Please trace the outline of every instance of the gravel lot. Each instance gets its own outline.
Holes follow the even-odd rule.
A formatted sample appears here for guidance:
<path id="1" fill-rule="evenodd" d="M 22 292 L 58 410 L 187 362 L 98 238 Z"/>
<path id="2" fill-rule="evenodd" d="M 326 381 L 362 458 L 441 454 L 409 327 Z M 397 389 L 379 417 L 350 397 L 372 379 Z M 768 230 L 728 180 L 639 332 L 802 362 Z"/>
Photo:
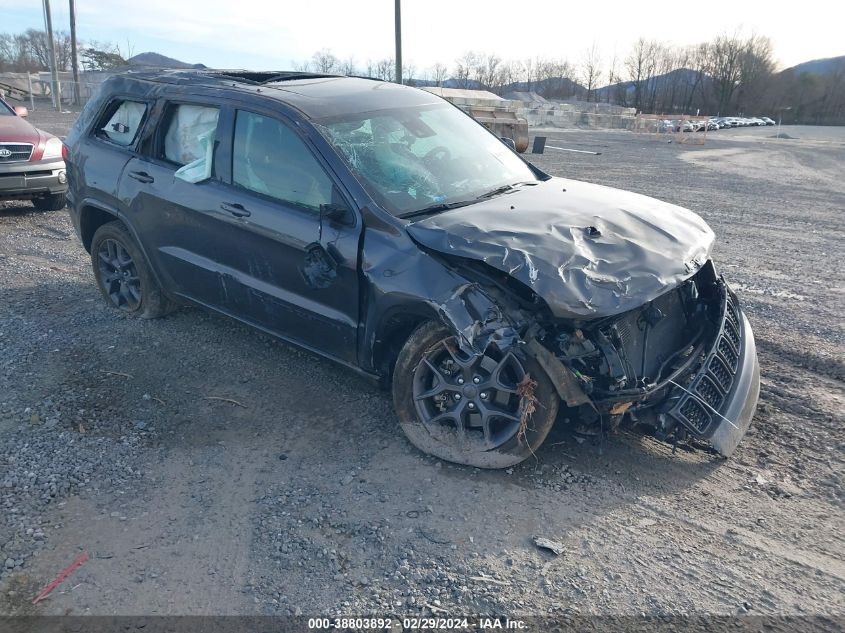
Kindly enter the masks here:
<path id="1" fill-rule="evenodd" d="M 845 614 L 845 521 L 843 516 L 845 336 L 842 264 L 845 259 L 845 128 L 782 128 L 793 140 L 772 139 L 773 128 L 719 131 L 698 147 L 620 131 L 547 130 L 550 145 L 602 152 L 599 156 L 550 150 L 531 159 L 551 173 L 633 190 L 691 208 L 709 221 L 717 235 L 716 263 L 742 297 L 758 339 L 763 381 L 759 412 L 737 454 L 727 462 L 702 451 L 678 450 L 627 432 L 586 443 L 559 424 L 534 460 L 506 472 L 490 472 L 444 464 L 415 451 L 401 436 L 388 395 L 343 369 L 217 316 L 189 308 L 157 321 L 134 321 L 107 309 L 95 286 L 88 258 L 74 234 L 66 212 L 38 213 L 27 203 L 0 204 L 0 614 L 415 614 L 430 612 L 501 614 Z M 35 608 L 30 599 L 84 550 L 91 558 Z M 35 112 L 34 124 L 63 135 L 74 116 Z M 559 542 L 560 556 L 534 546 L 534 536 Z"/>

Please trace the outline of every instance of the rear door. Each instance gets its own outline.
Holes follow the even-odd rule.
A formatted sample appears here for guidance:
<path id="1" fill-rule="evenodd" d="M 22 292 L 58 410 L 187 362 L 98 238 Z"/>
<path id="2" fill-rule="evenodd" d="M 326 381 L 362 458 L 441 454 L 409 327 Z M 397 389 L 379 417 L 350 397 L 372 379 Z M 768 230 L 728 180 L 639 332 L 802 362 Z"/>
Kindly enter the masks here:
<path id="1" fill-rule="evenodd" d="M 219 148 L 218 127 L 220 106 L 198 101 L 160 102 L 156 108 L 156 128 L 142 152 L 131 160 L 124 170 L 120 185 L 120 196 L 127 204 L 127 218 L 136 231 L 138 238 L 160 281 L 169 291 L 203 304 L 237 314 L 244 308 L 244 298 L 227 294 L 232 285 L 226 286 L 221 276 L 221 263 L 226 257 L 220 250 L 227 248 L 218 235 L 226 221 L 235 219 L 220 209 L 221 182 L 214 171 L 215 150 Z"/>

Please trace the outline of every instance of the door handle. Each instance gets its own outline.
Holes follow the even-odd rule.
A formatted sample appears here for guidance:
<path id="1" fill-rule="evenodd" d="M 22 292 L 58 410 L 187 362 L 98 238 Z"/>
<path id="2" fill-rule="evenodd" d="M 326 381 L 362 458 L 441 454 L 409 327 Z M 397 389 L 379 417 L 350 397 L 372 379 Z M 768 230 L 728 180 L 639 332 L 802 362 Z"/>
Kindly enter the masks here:
<path id="1" fill-rule="evenodd" d="M 142 183 L 148 184 L 154 182 L 154 178 L 145 172 L 143 171 L 136 171 L 134 172 L 129 172 L 128 176 Z"/>
<path id="2" fill-rule="evenodd" d="M 220 208 L 225 211 L 236 217 L 247 217 L 251 215 L 251 212 L 238 203 L 221 203 Z"/>

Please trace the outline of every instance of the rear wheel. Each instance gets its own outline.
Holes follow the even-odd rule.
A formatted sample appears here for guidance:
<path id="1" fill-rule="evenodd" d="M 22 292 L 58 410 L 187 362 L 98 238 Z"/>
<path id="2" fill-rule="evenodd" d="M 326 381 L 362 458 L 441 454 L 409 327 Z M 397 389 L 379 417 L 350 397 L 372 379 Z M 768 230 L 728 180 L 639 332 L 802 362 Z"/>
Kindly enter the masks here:
<path id="1" fill-rule="evenodd" d="M 504 468 L 519 463 L 533 454 L 544 441 L 554 422 L 559 406 L 557 393 L 544 371 L 532 358 L 490 349 L 480 356 L 467 355 L 459 349 L 455 337 L 441 324 L 430 322 L 419 327 L 411 336 L 399 354 L 393 376 L 393 397 L 400 424 L 408 439 L 419 449 L 445 460 L 482 468 Z"/>
<path id="2" fill-rule="evenodd" d="M 112 221 L 98 228 L 93 237 L 91 245 L 91 255 L 94 273 L 100 291 L 111 306 L 128 314 L 145 318 L 157 318 L 171 312 L 174 306 L 164 295 L 151 273 L 143 255 L 125 226 L 120 221 Z"/>
<path id="3" fill-rule="evenodd" d="M 32 202 L 36 209 L 44 211 L 55 211 L 63 209 L 66 205 L 66 194 L 62 193 L 60 194 L 50 194 L 37 198 L 33 198 Z"/>

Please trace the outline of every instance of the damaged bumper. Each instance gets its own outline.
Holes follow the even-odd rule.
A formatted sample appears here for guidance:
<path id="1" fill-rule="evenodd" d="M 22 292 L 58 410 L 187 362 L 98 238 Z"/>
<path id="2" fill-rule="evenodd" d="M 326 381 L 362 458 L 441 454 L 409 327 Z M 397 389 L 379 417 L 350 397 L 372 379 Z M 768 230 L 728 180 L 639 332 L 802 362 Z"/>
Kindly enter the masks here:
<path id="1" fill-rule="evenodd" d="M 522 310 L 488 287 L 486 293 L 477 284 L 466 284 L 437 306 L 442 320 L 457 334 L 460 347 L 469 355 L 480 354 L 491 344 L 502 350 L 518 348 L 538 362 L 552 382 L 560 398 L 581 423 L 608 423 L 614 428 L 625 421 L 650 429 L 658 439 L 674 442 L 690 437 L 706 441 L 722 456 L 731 455 L 747 431 L 755 411 L 760 389 L 759 366 L 753 333 L 736 297 L 709 260 L 697 273 L 676 288 L 634 309 L 611 317 L 587 321 L 542 318 L 538 311 Z"/>
<path id="2" fill-rule="evenodd" d="M 725 457 L 731 455 L 748 429 L 756 408 L 760 389 L 760 374 L 755 341 L 749 322 L 739 307 L 736 298 L 726 290 L 723 311 L 722 326 L 714 344 L 701 368 L 687 386 L 676 386 L 672 397 L 677 400 L 668 414 L 695 436 L 708 440 L 715 450 Z"/>
<path id="3" fill-rule="evenodd" d="M 541 364 L 556 385 L 561 399 L 570 407 L 581 407 L 584 414 L 592 412 L 597 421 L 609 418 L 615 427 L 624 419 L 652 428 L 657 438 L 675 440 L 690 436 L 708 441 L 723 457 L 731 455 L 748 429 L 755 411 L 760 389 L 759 368 L 754 337 L 749 323 L 725 281 L 717 277 L 711 263 L 682 287 L 636 310 L 595 326 L 555 333 L 542 344 L 533 339 L 526 348 Z"/>

